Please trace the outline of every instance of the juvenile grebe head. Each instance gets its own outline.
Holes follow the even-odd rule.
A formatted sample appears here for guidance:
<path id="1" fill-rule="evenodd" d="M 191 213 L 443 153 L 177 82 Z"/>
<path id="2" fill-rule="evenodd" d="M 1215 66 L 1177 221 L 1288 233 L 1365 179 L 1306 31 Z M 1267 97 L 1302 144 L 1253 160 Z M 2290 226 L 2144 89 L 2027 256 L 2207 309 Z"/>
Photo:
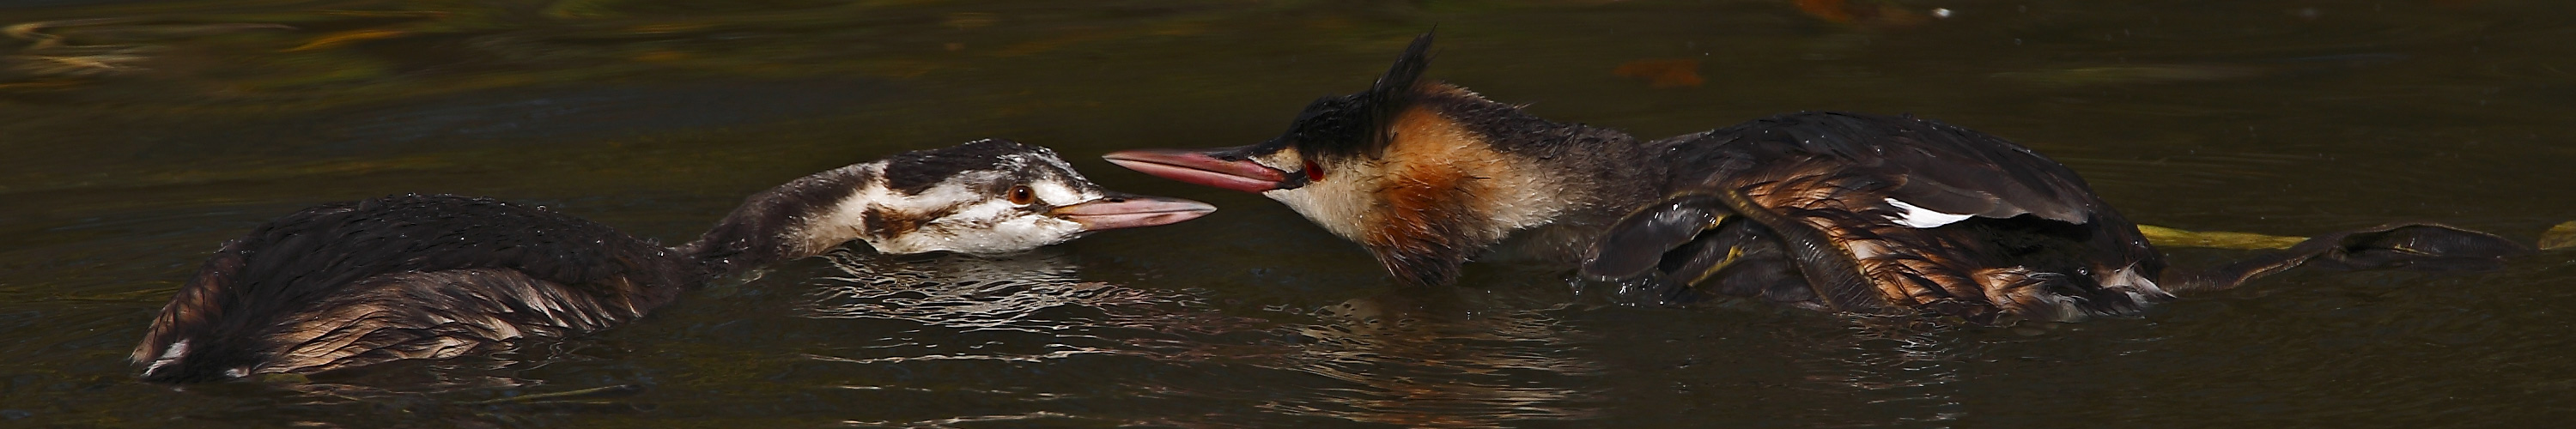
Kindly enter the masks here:
<path id="1" fill-rule="evenodd" d="M 876 172 L 855 184 L 860 188 L 794 231 L 812 254 L 855 238 L 884 253 L 914 253 L 946 251 L 974 254 L 1012 253 L 1068 241 L 1093 231 L 1162 225 L 1193 219 L 1216 210 L 1212 205 L 1187 200 L 1124 194 L 1103 189 L 1082 176 L 1050 149 L 990 138 L 947 148 L 902 153 L 874 163 L 852 167 Z"/>

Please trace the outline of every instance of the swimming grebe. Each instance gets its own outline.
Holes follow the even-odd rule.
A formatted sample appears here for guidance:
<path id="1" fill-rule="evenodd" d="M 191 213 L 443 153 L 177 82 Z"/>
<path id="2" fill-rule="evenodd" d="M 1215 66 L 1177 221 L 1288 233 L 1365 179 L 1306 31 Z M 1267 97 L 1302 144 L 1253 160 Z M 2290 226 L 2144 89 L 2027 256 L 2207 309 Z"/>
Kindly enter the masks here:
<path id="1" fill-rule="evenodd" d="M 1547 121 L 1451 84 L 1419 81 L 1432 37 L 1424 34 L 1367 92 L 1322 98 L 1306 107 L 1283 135 L 1257 145 L 1204 150 L 1132 150 L 1104 157 L 1121 166 L 1174 180 L 1266 195 L 1344 238 L 1360 243 L 1403 283 L 1448 284 L 1469 258 L 1506 249 L 1515 255 L 1578 264 L 1593 277 L 1626 280 L 1657 273 L 1672 283 L 1705 285 L 1717 292 L 1839 311 L 1878 312 L 1914 307 L 1985 323 L 2037 320 L 2070 321 L 2101 314 L 2125 314 L 2172 295 L 2157 283 L 2166 265 L 2138 228 L 2105 203 L 2072 170 L 2001 138 L 1929 120 L 1838 112 L 1795 113 L 1644 143 L 1616 130 Z M 2409 225 L 2339 234 L 2223 275 L 2194 276 L 2194 280 L 2243 279 L 2321 257 L 2390 266 L 2441 258 L 2491 261 L 2517 246 L 2496 237 L 2433 226 Z M 2420 255 L 2370 251 L 2422 242 L 2439 244 Z"/>
<path id="2" fill-rule="evenodd" d="M 1172 224 L 1210 213 L 1215 207 L 1193 201 L 1112 193 L 1089 182 L 1048 149 L 1002 140 L 981 140 L 943 149 L 914 151 L 800 178 L 752 196 L 693 243 L 668 248 L 562 213 L 488 199 L 441 195 L 405 195 L 317 206 L 274 220 L 223 246 L 160 312 L 130 359 L 143 366 L 143 379 L 166 382 L 214 381 L 270 373 L 302 374 L 401 359 L 446 359 L 524 338 L 563 337 L 611 328 L 671 302 L 685 289 L 777 261 L 814 256 L 856 239 L 883 253 L 953 252 L 983 254 L 1016 252 L 1067 241 L 1093 231 Z"/>

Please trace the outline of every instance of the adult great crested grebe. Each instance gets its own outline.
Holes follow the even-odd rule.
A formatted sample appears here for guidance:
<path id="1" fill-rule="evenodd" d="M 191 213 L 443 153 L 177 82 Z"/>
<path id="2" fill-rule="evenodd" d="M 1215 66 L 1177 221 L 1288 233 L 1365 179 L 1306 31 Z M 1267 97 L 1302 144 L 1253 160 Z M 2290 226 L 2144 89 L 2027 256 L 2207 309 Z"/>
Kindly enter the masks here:
<path id="1" fill-rule="evenodd" d="M 1912 308 L 1998 325 L 2020 320 L 2074 321 L 2091 316 L 2132 313 L 2145 304 L 2170 298 L 2169 288 L 2228 288 L 2244 280 L 2317 259 L 2359 267 L 2456 267 L 2489 264 L 2522 248 L 2496 237 L 2431 225 L 2404 225 L 2335 234 L 2210 273 L 2171 273 L 2147 239 L 2068 168 L 2001 138 L 1923 119 L 1834 112 L 1795 113 L 1644 143 L 1616 130 L 1547 121 L 1449 83 L 1419 82 L 1432 36 L 1425 34 L 1366 92 L 1320 99 L 1306 107 L 1283 135 L 1257 145 L 1205 150 L 1137 150 L 1112 153 L 1105 158 L 1129 169 L 1185 182 L 1263 194 L 1372 252 L 1401 281 L 1417 285 L 1450 283 L 1466 259 L 1495 251 L 1577 264 L 1597 279 L 1649 278 L 1785 303 L 1849 312 L 1884 312 Z"/>
<path id="2" fill-rule="evenodd" d="M 1119 194 L 1102 189 L 1077 173 L 1049 149 L 1002 140 L 982 140 L 942 149 L 915 151 L 800 178 L 752 196 L 695 241 L 669 249 L 566 214 L 488 199 L 440 195 L 406 195 L 317 206 L 267 223 L 222 247 L 159 313 L 131 357 L 147 380 L 166 382 L 214 381 L 267 373 L 309 373 L 400 359 L 453 357 L 518 339 L 559 337 L 608 329 L 673 301 L 681 290 L 769 263 L 817 255 L 855 239 L 885 253 L 956 252 L 978 254 L 1009 253 L 1064 242 L 1092 231 L 1171 224 L 1209 214 L 1215 207 L 1193 201 Z"/>

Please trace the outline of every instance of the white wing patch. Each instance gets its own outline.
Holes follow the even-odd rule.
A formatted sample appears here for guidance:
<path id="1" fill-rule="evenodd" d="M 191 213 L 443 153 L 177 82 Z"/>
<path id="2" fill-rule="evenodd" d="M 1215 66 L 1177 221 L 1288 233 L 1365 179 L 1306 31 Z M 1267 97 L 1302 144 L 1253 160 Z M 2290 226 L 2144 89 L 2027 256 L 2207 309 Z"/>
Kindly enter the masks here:
<path id="1" fill-rule="evenodd" d="M 1902 212 L 1892 219 L 1904 225 L 1916 228 L 1934 228 L 1967 219 L 1975 216 L 1968 214 L 1954 214 L 1944 213 L 1924 208 L 1888 197 L 1885 201 Z"/>

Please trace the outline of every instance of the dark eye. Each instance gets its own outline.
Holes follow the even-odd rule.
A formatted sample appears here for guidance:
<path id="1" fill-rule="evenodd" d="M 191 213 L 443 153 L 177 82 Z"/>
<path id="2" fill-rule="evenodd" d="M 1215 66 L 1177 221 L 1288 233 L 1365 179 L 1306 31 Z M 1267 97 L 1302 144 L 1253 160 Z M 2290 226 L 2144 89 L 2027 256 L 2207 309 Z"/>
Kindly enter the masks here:
<path id="1" fill-rule="evenodd" d="M 1307 161 L 1301 166 L 1301 171 L 1309 182 L 1321 181 L 1324 177 L 1325 173 L 1318 165 L 1311 161 Z"/>
<path id="2" fill-rule="evenodd" d="M 1022 185 L 1013 187 L 1007 194 L 1009 201 L 1014 204 L 1026 205 L 1035 201 L 1035 197 L 1033 192 L 1028 186 Z"/>

